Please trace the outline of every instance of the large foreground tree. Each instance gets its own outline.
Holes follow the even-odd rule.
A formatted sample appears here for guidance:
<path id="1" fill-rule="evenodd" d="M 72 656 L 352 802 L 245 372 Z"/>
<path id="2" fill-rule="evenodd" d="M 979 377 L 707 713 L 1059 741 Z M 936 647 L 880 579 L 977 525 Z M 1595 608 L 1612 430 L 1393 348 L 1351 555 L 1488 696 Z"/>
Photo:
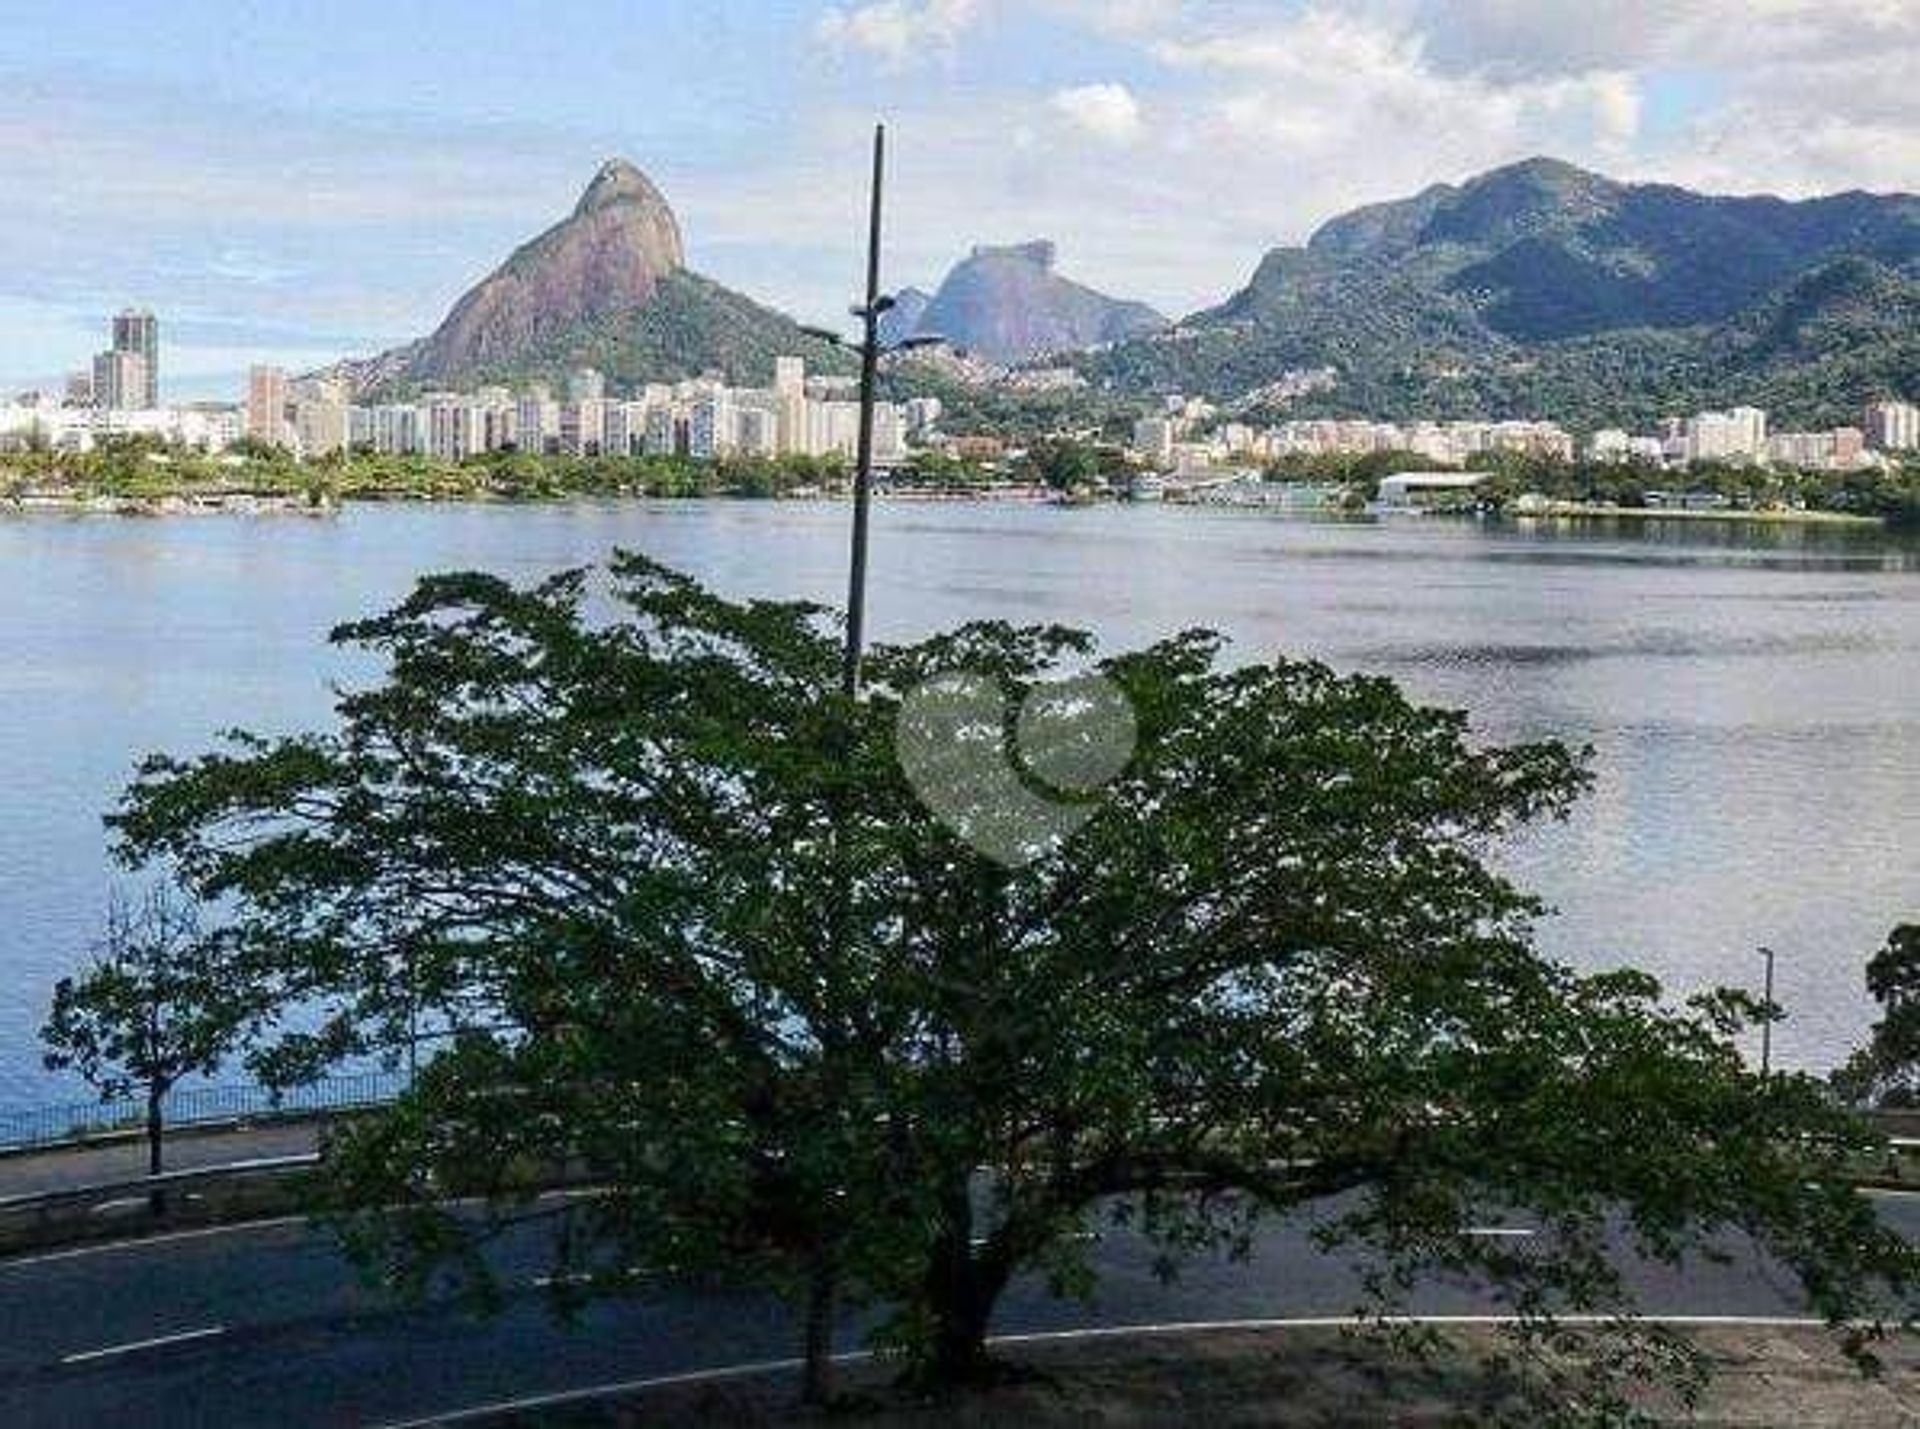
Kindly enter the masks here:
<path id="1" fill-rule="evenodd" d="M 1915 1260 L 1843 1180 L 1872 1138 L 1806 1078 L 1750 1074 L 1734 1045 L 1755 1007 L 1731 993 L 1675 1009 L 1638 973 L 1581 976 L 1538 955 L 1530 937 L 1539 906 L 1486 862 L 1493 841 L 1525 821 L 1565 811 L 1585 777 L 1560 746 L 1479 747 L 1460 715 L 1414 706 L 1390 683 L 1294 662 L 1229 667 L 1216 637 L 1194 633 L 1096 664 L 1084 634 L 983 624 L 873 653 L 863 701 L 839 696 L 836 631 L 815 607 L 727 601 L 640 557 L 621 556 L 608 573 L 609 616 L 584 572 L 521 589 L 479 574 L 427 579 L 400 608 L 335 635 L 385 658 L 386 678 L 341 700 L 337 730 L 145 765 L 115 820 L 128 862 L 164 861 L 234 913 L 227 935 L 284 1023 L 253 1055 L 280 1080 L 398 1045 L 422 1025 L 446 1035 L 406 1098 L 352 1126 L 329 1157 L 325 1201 L 360 1254 L 403 1285 L 454 1270 L 486 1298 L 485 1238 L 505 1222 L 550 1217 L 558 1296 L 643 1293 L 648 1268 L 765 1281 L 807 1306 L 811 1391 L 824 1394 L 831 1316 L 850 1297 L 885 1306 L 882 1337 L 924 1381 L 981 1375 L 995 1300 L 1025 1270 L 1085 1288 L 1087 1228 L 1125 1219 L 1170 1251 L 1243 1246 L 1258 1216 L 1317 1205 L 1327 1243 L 1369 1266 L 1362 1309 L 1384 1316 L 1429 1274 L 1477 1278 L 1514 1308 L 1520 1382 L 1561 1409 L 1600 1412 L 1654 1364 L 1686 1375 L 1682 1348 L 1633 1315 L 1616 1248 L 1675 1263 L 1748 1243 L 1792 1273 L 1856 1351 L 1912 1308 Z M 1564 1357 L 1568 1312 L 1612 1320 L 1605 1354 Z M 1524 1215 L 1539 1233 L 1524 1244 L 1469 1233 L 1491 1209 Z M 562 1175 L 593 1181 L 597 1195 L 542 1202 L 537 1193 Z M 483 1197 L 484 1216 L 448 1208 L 453 1195 Z"/>

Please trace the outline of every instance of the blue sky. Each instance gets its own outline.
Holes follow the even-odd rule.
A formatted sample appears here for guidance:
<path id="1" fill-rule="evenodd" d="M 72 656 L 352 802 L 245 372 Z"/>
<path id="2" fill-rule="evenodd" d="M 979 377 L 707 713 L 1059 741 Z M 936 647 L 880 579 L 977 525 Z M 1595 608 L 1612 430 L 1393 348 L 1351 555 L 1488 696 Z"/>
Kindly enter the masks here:
<path id="1" fill-rule="evenodd" d="M 1920 63 L 1911 0 L 1683 0 L 1609 7 L 1499 0 L 1266 0 L 685 0 L 586 0 L 89 3 L 6 0 L 0 78 L 0 391 L 85 365 L 113 308 L 136 301 L 162 314 L 169 396 L 230 395 L 247 362 L 270 357 L 304 367 L 418 334 L 509 248 L 563 214 L 602 158 L 623 153 L 649 170 L 677 208 L 695 267 L 812 320 L 831 320 L 855 282 L 864 130 L 887 116 L 896 153 L 890 280 L 930 282 L 970 243 L 1051 236 L 1073 275 L 1177 313 L 1223 298 L 1273 243 L 1298 240 L 1333 212 L 1542 151 L 1617 173 L 1745 191 L 1917 186 L 1920 128 L 1910 77 Z"/>

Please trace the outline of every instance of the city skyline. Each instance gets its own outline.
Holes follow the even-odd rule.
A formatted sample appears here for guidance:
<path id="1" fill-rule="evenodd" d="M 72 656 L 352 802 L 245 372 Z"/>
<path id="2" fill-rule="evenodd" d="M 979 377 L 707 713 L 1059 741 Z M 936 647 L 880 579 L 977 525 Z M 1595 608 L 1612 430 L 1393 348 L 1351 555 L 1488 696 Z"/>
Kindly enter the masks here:
<path id="1" fill-rule="evenodd" d="M 95 356 L 91 370 L 70 374 L 61 393 L 30 393 L 0 402 L 0 452 L 39 442 L 60 451 L 85 452 L 107 439 L 137 436 L 220 453 L 245 438 L 309 461 L 359 451 L 454 461 L 512 450 L 540 455 L 726 458 L 854 457 L 859 434 L 854 378 L 809 373 L 800 355 L 776 355 L 767 385 L 736 385 L 733 373 L 718 369 L 682 380 L 613 385 L 595 366 L 576 366 L 559 389 L 544 381 L 434 387 L 409 397 L 366 396 L 338 371 L 295 374 L 271 363 L 250 366 L 241 400 L 163 404 L 155 400 L 160 325 L 155 313 L 128 309 L 110 319 L 113 347 Z M 1866 402 L 1855 424 L 1793 430 L 1776 429 L 1765 409 L 1745 404 L 1665 416 L 1653 432 L 1598 425 L 1581 440 L 1552 416 L 1383 419 L 1355 413 L 1249 423 L 1198 395 L 1142 396 L 1127 451 L 1142 470 L 1198 479 L 1223 470 L 1253 477 L 1263 464 L 1294 456 L 1402 454 L 1457 469 L 1488 452 L 1677 469 L 1712 463 L 1819 471 L 1861 470 L 1920 448 L 1920 407 L 1902 397 Z M 878 403 L 874 453 L 883 465 L 903 464 L 913 452 L 965 454 L 979 439 L 941 432 L 942 401 L 921 396 Z M 1274 403 L 1336 386 L 1331 368 L 1292 371 L 1262 389 Z M 1070 391 L 1086 384 L 1069 370 L 1031 369 L 1017 377 Z"/>
<path id="2" fill-rule="evenodd" d="M 306 23 L 301 7 L 254 15 L 189 3 L 166 25 L 93 25 L 29 0 L 14 21 L 37 45 L 7 63 L 0 129 L 15 136 L 0 159 L 19 219 L 0 242 L 0 384 L 48 383 L 83 360 L 94 314 L 131 303 L 175 314 L 168 398 L 216 395 L 261 359 L 300 369 L 416 334 L 509 242 L 563 209 L 579 173 L 610 151 L 632 153 L 684 211 L 695 265 L 812 321 L 839 312 L 854 281 L 859 132 L 877 111 L 893 118 L 900 142 L 889 284 L 930 281 L 974 242 L 1055 237 L 1089 282 L 1180 314 L 1224 296 L 1272 243 L 1294 240 L 1335 211 L 1543 151 L 1629 179 L 1672 179 L 1719 191 L 1897 187 L 1920 168 L 1920 139 L 1902 83 L 1916 44 L 1896 5 L 1770 3 L 1752 24 L 1750 7 L 1698 2 L 1605 24 L 1566 25 L 1557 7 L 1369 5 L 996 4 L 986 0 L 654 7 L 646 17 L 580 12 L 557 26 L 521 6 L 492 7 L 479 21 L 434 3 L 352 8 L 345 24 Z M 416 41 L 425 33 L 464 35 L 451 63 L 425 71 Z"/>

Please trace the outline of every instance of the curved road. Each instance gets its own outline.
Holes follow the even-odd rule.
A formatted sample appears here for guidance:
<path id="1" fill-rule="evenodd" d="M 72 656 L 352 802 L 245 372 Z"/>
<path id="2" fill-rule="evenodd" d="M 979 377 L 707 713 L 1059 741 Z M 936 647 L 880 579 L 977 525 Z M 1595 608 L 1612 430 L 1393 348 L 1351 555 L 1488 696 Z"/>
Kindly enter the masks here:
<path id="1" fill-rule="evenodd" d="M 765 1297 L 660 1289 L 629 1301 L 596 1303 L 570 1326 L 555 1322 L 540 1278 L 540 1246 L 505 1243 L 496 1259 L 510 1298 L 502 1315 L 477 1321 L 448 1306 L 400 1309 L 360 1286 L 328 1237 L 301 1224 L 283 1221 L 0 1261 L 0 1423 L 10 1426 L 340 1426 L 391 1423 L 572 1387 L 790 1356 L 796 1339 L 789 1313 Z M 1343 1315 L 1355 1302 L 1352 1266 L 1326 1258 L 1307 1241 L 1307 1220 L 1271 1227 L 1248 1264 L 1197 1259 L 1169 1286 L 1157 1281 L 1150 1252 L 1130 1236 L 1110 1235 L 1099 1243 L 1100 1293 L 1090 1306 L 1053 1303 L 1037 1285 L 1011 1290 L 994 1327 L 1001 1333 L 1179 1321 Z M 1633 1274 L 1649 1314 L 1788 1318 L 1802 1312 L 1791 1286 L 1748 1255 L 1727 1266 L 1700 1266 L 1683 1275 L 1655 1266 Z M 1466 1288 L 1436 1286 L 1421 1292 L 1415 1307 L 1425 1314 L 1470 1314 L 1499 1308 Z M 1920 1239 L 1920 1196 L 1881 1196 L 1882 1215 L 1909 1237 Z M 846 1343 L 858 1344 L 858 1326 L 847 1326 Z"/>

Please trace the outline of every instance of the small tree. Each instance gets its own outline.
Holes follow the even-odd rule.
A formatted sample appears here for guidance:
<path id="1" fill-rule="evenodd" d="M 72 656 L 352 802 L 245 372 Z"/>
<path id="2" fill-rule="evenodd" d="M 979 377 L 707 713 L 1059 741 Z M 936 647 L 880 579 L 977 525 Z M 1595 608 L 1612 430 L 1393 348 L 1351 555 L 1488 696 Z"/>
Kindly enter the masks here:
<path id="1" fill-rule="evenodd" d="M 1835 1075 L 1836 1086 L 1857 1102 L 1905 1107 L 1920 1102 L 1920 924 L 1903 924 L 1893 929 L 1884 945 L 1867 963 L 1866 980 L 1869 993 L 1883 1009 L 1882 1019 L 1874 1026 L 1868 1043 Z"/>
<path id="2" fill-rule="evenodd" d="M 137 1094 L 144 1096 L 149 1175 L 163 1172 L 164 1097 L 184 1078 L 212 1073 L 232 1048 L 244 1024 L 244 987 L 221 962 L 216 940 L 202 931 L 194 903 L 162 884 L 136 904 L 117 894 L 109 903 L 105 930 L 92 963 L 79 976 L 60 979 L 54 990 L 50 1014 L 41 1033 L 48 1070 L 74 1070 L 109 1101 Z M 156 1189 L 149 1200 L 156 1213 L 164 1209 L 164 1195 Z"/>

